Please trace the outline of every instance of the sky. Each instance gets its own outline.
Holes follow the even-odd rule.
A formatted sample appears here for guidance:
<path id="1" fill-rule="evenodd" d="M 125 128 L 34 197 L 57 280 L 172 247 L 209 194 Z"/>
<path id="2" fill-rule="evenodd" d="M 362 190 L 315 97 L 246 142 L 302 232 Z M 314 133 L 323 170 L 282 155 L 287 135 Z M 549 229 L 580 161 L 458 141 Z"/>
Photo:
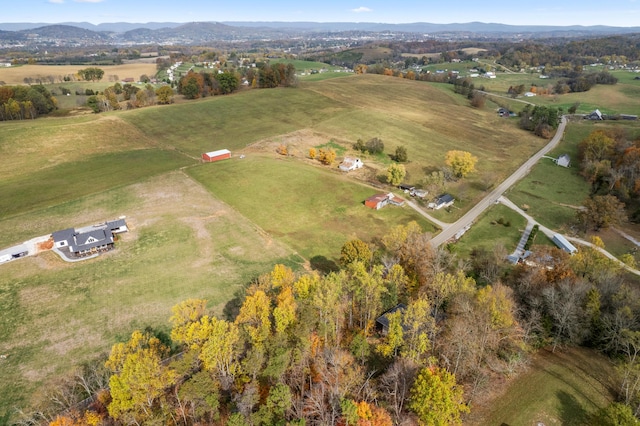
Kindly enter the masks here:
<path id="1" fill-rule="evenodd" d="M 58 23 L 63 22 L 89 22 L 95 24 L 110 22 L 177 22 L 182 23 L 198 21 L 290 21 L 409 23 L 417 22 L 440 23 L 465 23 L 474 21 L 515 25 L 603 25 L 625 27 L 640 26 L 640 0 L 532 0 L 528 1 L 474 0 L 402 0 L 398 3 L 387 0 L 364 1 L 360 0 L 245 0 L 241 1 L 179 0 L 19 0 L 12 3 L 12 7 L 2 7 L 0 14 L 0 22 Z"/>

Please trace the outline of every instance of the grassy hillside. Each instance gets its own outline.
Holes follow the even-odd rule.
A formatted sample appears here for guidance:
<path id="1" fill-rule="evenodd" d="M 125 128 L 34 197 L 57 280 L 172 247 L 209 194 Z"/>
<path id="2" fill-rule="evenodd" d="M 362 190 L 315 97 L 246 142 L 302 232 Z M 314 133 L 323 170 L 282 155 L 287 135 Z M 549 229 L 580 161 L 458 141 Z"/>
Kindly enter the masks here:
<path id="1" fill-rule="evenodd" d="M 637 74 L 626 71 L 611 71 L 612 75 L 619 79 L 616 85 L 596 85 L 586 92 L 572 93 L 561 95 L 545 95 L 522 99 L 540 105 L 552 106 L 561 108 L 565 111 L 576 103 L 580 103 L 577 113 L 588 113 L 597 108 L 608 114 L 629 114 L 640 115 L 640 105 L 637 100 L 640 93 L 640 80 L 634 79 Z M 496 79 L 487 79 L 481 78 L 472 80 L 476 87 L 484 86 L 485 90 L 505 96 L 509 87 L 524 84 L 527 90 L 533 86 L 545 88 L 552 88 L 558 79 L 540 79 L 538 74 L 512 73 L 514 74 L 499 73 Z M 509 103 L 508 99 L 503 102 Z M 520 110 L 516 107 L 516 111 Z"/>
<path id="2" fill-rule="evenodd" d="M 607 358 L 591 350 L 580 348 L 571 348 L 564 352 L 554 352 L 543 350 L 533 357 L 529 371 L 519 376 L 505 388 L 496 392 L 488 391 L 495 397 L 484 407 L 478 407 L 467 423 L 475 425 L 529 425 L 533 424 L 558 425 L 580 425 L 587 424 L 588 416 L 596 411 L 612 402 L 614 398 L 613 383 L 611 379 L 615 374 L 612 364 Z"/>
<path id="3" fill-rule="evenodd" d="M 472 109 L 446 85 L 434 85 L 381 76 L 367 75 L 299 84 L 299 88 L 247 91 L 234 95 L 178 104 L 89 116 L 0 123 L 0 154 L 12 160 L 0 163 L 0 245 L 4 247 L 71 226 L 82 226 L 126 214 L 132 229 L 113 252 L 100 258 L 68 265 L 50 253 L 0 266 L 0 311 L 0 353 L 9 355 L 0 365 L 0 411 L 28 403 L 32 394 L 82 361 L 95 358 L 133 329 L 149 326 L 165 331 L 171 305 L 188 297 L 206 297 L 219 313 L 237 290 L 278 261 L 294 266 L 331 267 L 346 239 L 358 237 L 371 242 L 395 225 L 418 219 L 426 231 L 434 229 L 407 207 L 371 211 L 362 206 L 363 199 L 380 190 L 390 190 L 379 182 L 397 145 L 405 145 L 409 154 L 407 182 L 418 183 L 430 172 L 442 166 L 447 149 L 466 149 L 479 157 L 478 172 L 447 188 L 464 208 L 483 195 L 492 183 L 509 173 L 545 142 L 515 128 L 515 123 L 497 118 L 493 111 Z M 359 138 L 366 140 L 378 136 L 386 143 L 384 156 L 362 155 L 366 168 L 347 176 L 307 159 L 308 149 L 332 142 L 345 155 L 352 154 L 352 144 Z M 235 158 L 221 163 L 199 164 L 200 153 L 221 148 L 231 148 Z M 285 159 L 274 152 L 278 144 L 290 145 L 292 156 Z M 371 181 L 382 189 L 371 188 Z"/>

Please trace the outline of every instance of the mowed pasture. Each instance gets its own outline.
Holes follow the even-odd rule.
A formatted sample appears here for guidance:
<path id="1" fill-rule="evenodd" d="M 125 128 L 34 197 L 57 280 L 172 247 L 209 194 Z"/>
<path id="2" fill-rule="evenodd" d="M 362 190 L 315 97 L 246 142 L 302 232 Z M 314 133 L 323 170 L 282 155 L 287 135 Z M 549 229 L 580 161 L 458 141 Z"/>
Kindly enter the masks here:
<path id="1" fill-rule="evenodd" d="M 271 235 L 287 244 L 311 262 L 311 266 L 317 268 L 337 260 L 340 247 L 350 239 L 358 238 L 364 241 L 373 242 L 389 230 L 389 224 L 405 224 L 411 221 L 419 222 L 425 232 L 433 233 L 437 230 L 409 206 L 389 206 L 377 211 L 364 206 L 364 199 L 382 191 L 376 188 L 357 184 L 335 169 L 321 166 L 312 166 L 292 158 L 275 158 L 275 154 L 264 156 L 260 154 L 247 154 L 246 158 L 188 168 L 188 173 L 207 188 L 213 194 L 232 206 Z"/>
<path id="2" fill-rule="evenodd" d="M 461 238 L 455 245 L 455 252 L 462 258 L 468 258 L 472 251 L 476 249 L 482 249 L 490 252 L 494 251 L 505 256 L 515 251 L 518 244 L 527 224 L 527 220 L 516 212 L 501 204 L 493 206 L 482 215 L 476 222 Z"/>
<path id="3" fill-rule="evenodd" d="M 194 163 L 195 160 L 172 149 L 163 149 L 133 127 L 114 116 L 101 117 L 95 116 L 72 119 L 45 119 L 30 121 L 2 123 L 2 135 L 0 139 L 0 154 L 12 161 L 4 161 L 0 167 L 0 217 L 5 218 L 69 201 L 83 196 L 101 192 L 108 189 L 137 182 L 141 179 Z M 7 244 L 11 234 L 3 233 L 0 242 Z"/>
<path id="4" fill-rule="evenodd" d="M 61 82 L 64 76 L 71 75 L 75 75 L 80 70 L 94 65 L 18 65 L 20 66 L 0 67 L 0 80 L 9 85 L 21 85 L 25 83 L 25 79 L 41 80 L 43 84 L 57 82 Z M 104 70 L 103 81 L 120 81 L 126 78 L 133 78 L 137 81 L 141 75 L 145 74 L 149 76 L 154 76 L 157 71 L 155 64 L 141 62 L 107 66 L 101 65 L 96 67 Z"/>
<path id="5" fill-rule="evenodd" d="M 148 327 L 167 333 L 172 306 L 187 298 L 205 298 L 214 312 L 221 316 L 227 303 L 253 279 L 272 268 L 274 263 L 283 263 L 295 268 L 303 261 L 277 240 L 266 234 L 227 205 L 217 200 L 200 185 L 178 170 L 155 177 L 139 179 L 139 183 L 105 191 L 15 218 L 0 221 L 0 233 L 4 239 L 18 227 L 23 235 L 27 229 L 38 235 L 72 226 L 83 226 L 126 214 L 130 232 L 122 235 L 115 250 L 98 258 L 76 263 L 64 263 L 55 253 L 49 252 L 0 266 L 0 353 L 8 355 L 0 364 L 0 415 L 16 407 L 28 407 L 54 386 L 55 378 L 68 374 L 73 367 L 85 362 L 99 359 L 115 342 L 125 340 L 133 330 Z"/>

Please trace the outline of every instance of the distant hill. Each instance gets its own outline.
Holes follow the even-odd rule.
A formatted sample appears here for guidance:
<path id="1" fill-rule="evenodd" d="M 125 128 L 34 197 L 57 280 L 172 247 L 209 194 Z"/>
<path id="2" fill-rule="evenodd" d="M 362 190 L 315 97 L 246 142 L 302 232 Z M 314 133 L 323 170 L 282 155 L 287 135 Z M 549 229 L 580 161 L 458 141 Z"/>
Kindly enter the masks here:
<path id="1" fill-rule="evenodd" d="M 105 41 L 110 39 L 109 33 L 105 32 L 98 32 L 69 25 L 51 25 L 19 31 L 26 34 L 36 35 L 40 37 L 44 37 L 56 39 L 79 40 L 88 40 L 96 42 L 99 41 Z"/>
<path id="2" fill-rule="evenodd" d="M 54 24 L 0 23 L 0 39 L 10 44 L 37 43 L 65 43 L 90 45 L 126 43 L 130 44 L 163 43 L 195 44 L 216 41 L 279 40 L 301 37 L 331 36 L 358 37 L 381 34 L 386 38 L 395 37 L 402 39 L 418 39 L 426 36 L 438 38 L 453 39 L 491 38 L 498 39 L 527 39 L 561 37 L 570 38 L 581 38 L 609 35 L 624 35 L 632 33 L 640 33 L 640 27 L 584 26 L 506 25 L 505 24 L 476 22 L 443 24 L 425 23 L 390 24 L 386 23 L 323 22 L 265 22 L 261 21 L 247 22 L 231 21 L 233 22 L 197 22 L 183 23 L 161 22 L 139 23 L 107 23 L 96 25 L 87 22 Z"/>
<path id="3" fill-rule="evenodd" d="M 441 24 L 421 22 L 400 24 L 355 22 L 319 22 L 299 21 L 295 22 L 273 21 L 225 21 L 220 23 L 212 22 L 182 23 L 168 22 L 128 23 L 124 22 L 95 24 L 84 22 L 69 22 L 52 24 L 42 23 L 0 23 L 0 30 L 9 31 L 18 31 L 49 26 L 63 25 L 76 27 L 98 32 L 108 32 L 123 33 L 139 29 L 160 30 L 177 28 L 195 24 L 206 28 L 205 24 L 222 25 L 229 27 L 255 28 L 263 29 L 268 28 L 281 30 L 285 29 L 309 32 L 342 31 L 369 31 L 435 32 L 512 33 L 528 33 L 565 32 L 621 34 L 636 33 L 640 32 L 640 26 L 632 27 L 618 27 L 602 25 L 590 26 L 578 26 L 512 25 L 496 23 L 490 23 L 476 22 Z"/>

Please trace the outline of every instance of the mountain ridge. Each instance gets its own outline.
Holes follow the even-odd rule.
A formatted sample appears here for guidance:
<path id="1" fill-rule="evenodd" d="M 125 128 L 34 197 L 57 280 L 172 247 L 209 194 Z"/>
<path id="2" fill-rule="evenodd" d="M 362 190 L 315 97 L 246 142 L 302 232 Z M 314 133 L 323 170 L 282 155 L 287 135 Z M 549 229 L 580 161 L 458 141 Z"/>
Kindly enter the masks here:
<path id="1" fill-rule="evenodd" d="M 464 23 L 450 23 L 444 24 L 423 22 L 403 23 L 363 22 L 329 22 L 295 21 L 195 21 L 191 22 L 157 22 L 137 23 L 119 22 L 95 24 L 87 22 L 35 23 L 0 23 L 0 30 L 9 31 L 21 31 L 55 25 L 66 25 L 98 32 L 110 32 L 121 33 L 142 28 L 151 30 L 172 29 L 192 23 L 215 23 L 234 27 L 255 28 L 288 29 L 300 31 L 320 32 L 327 31 L 388 31 L 392 30 L 406 32 L 445 32 L 449 31 L 478 32 L 504 32 L 508 33 L 573 31 L 603 33 L 629 33 L 640 32 L 640 26 L 630 27 L 621 27 L 602 25 L 592 25 L 588 26 L 578 25 L 561 26 L 547 25 L 516 25 L 497 23 L 488 23 L 475 21 Z"/>

